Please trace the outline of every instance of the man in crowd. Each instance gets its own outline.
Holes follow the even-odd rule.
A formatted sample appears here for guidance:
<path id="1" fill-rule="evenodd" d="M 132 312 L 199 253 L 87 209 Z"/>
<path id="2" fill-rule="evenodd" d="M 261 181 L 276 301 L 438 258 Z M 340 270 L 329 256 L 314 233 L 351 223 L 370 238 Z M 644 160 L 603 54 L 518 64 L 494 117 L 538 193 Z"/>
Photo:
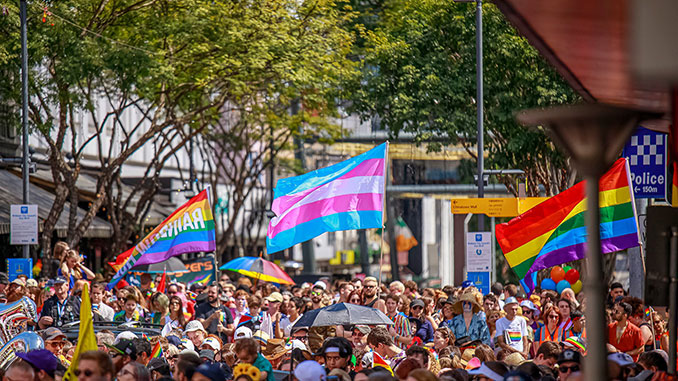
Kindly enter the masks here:
<path id="1" fill-rule="evenodd" d="M 363 283 L 363 305 L 370 307 L 376 308 L 382 311 L 382 312 L 386 312 L 386 308 L 385 304 L 378 296 L 378 283 L 376 278 L 372 277 L 366 277 Z"/>
<path id="2" fill-rule="evenodd" d="M 557 342 L 547 341 L 542 343 L 538 349 L 536 355 L 533 360 L 534 364 L 540 366 L 545 366 L 549 368 L 553 368 L 557 362 L 559 355 L 560 357 L 561 349 Z"/>
<path id="3" fill-rule="evenodd" d="M 114 368 L 114 373 L 116 374 L 126 365 L 131 362 L 136 361 L 137 357 L 136 347 L 134 344 L 133 340 L 125 339 L 121 339 L 114 345 L 109 347 L 109 352 Z"/>
<path id="4" fill-rule="evenodd" d="M 368 335 L 367 342 L 371 349 L 378 354 L 385 360 L 389 362 L 391 368 L 394 369 L 406 358 L 405 352 L 394 344 L 393 338 L 389 332 L 383 327 L 374 327 Z"/>
<path id="5" fill-rule="evenodd" d="M 586 335 L 585 326 L 586 320 L 584 314 L 580 311 L 573 311 L 570 315 L 572 322 L 572 326 L 567 330 L 565 332 L 562 338 L 564 340 L 570 337 L 576 337 L 586 339 Z"/>
<path id="6" fill-rule="evenodd" d="M 577 352 L 572 350 L 564 350 L 559 356 L 557 361 L 559 374 L 558 381 L 566 381 L 569 379 L 579 380 L 581 376 L 581 371 L 582 359 L 581 355 Z"/>
<path id="7" fill-rule="evenodd" d="M 314 285 L 312 288 L 311 293 L 311 299 L 312 305 L 311 309 L 316 309 L 321 308 L 323 307 L 322 302 L 323 297 L 325 294 L 325 290 L 322 286 L 318 285 Z"/>
<path id="8" fill-rule="evenodd" d="M 35 379 L 35 372 L 31 364 L 25 361 L 22 360 L 18 361 L 14 361 L 5 372 L 3 376 L 3 381 L 26 381 Z"/>
<path id="9" fill-rule="evenodd" d="M 221 304 L 219 298 L 219 290 L 217 284 L 212 284 L 207 287 L 207 302 L 200 304 L 196 307 L 196 318 L 205 328 L 208 334 L 214 334 L 219 336 L 225 343 L 231 335 L 232 336 L 234 332 L 233 317 L 229 309 Z"/>
<path id="10" fill-rule="evenodd" d="M 268 301 L 268 310 L 263 312 L 263 316 L 260 329 L 272 338 L 277 337 L 282 337 L 282 329 L 280 325 L 280 321 L 282 317 L 282 314 L 279 309 L 283 301 L 282 293 L 274 292 L 264 299 Z"/>
<path id="11" fill-rule="evenodd" d="M 354 285 L 349 282 L 342 282 L 339 287 L 339 298 L 338 303 L 347 303 L 349 302 L 348 298 L 350 294 L 354 291 Z"/>
<path id="12" fill-rule="evenodd" d="M 641 333 L 639 328 L 629 321 L 628 318 L 632 312 L 632 308 L 628 303 L 622 302 L 614 304 L 613 317 L 614 321 L 608 325 L 608 342 L 619 352 L 623 352 L 629 354 L 636 362 L 641 352 L 644 350 L 644 344 Z"/>
<path id="13" fill-rule="evenodd" d="M 17 351 L 16 356 L 26 362 L 30 364 L 33 368 L 35 376 L 35 381 L 53 381 L 55 378 L 55 372 L 57 368 L 58 360 L 50 351 L 43 349 L 39 349 L 35 350 L 32 350 L 26 353 Z"/>
<path id="14" fill-rule="evenodd" d="M 526 321 L 524 318 L 517 316 L 519 307 L 518 300 L 514 297 L 510 297 L 505 300 L 504 310 L 507 315 L 496 321 L 496 334 L 497 342 L 500 347 L 510 353 L 519 352 L 526 360 L 529 356 L 528 333 Z"/>
<path id="15" fill-rule="evenodd" d="M 104 294 L 106 285 L 102 283 L 94 283 L 91 288 L 90 294 L 92 306 L 92 310 L 94 314 L 98 315 L 99 319 L 105 321 L 113 321 L 115 313 L 113 309 L 109 306 L 103 302 Z"/>
<path id="16" fill-rule="evenodd" d="M 325 341 L 325 342 L 319 353 L 323 356 L 325 363 L 325 367 L 328 372 L 336 369 L 340 369 L 346 372 L 349 372 L 349 363 L 353 353 L 351 343 L 346 339 L 342 337 L 334 337 Z"/>
<path id="17" fill-rule="evenodd" d="M 69 296 L 68 281 L 62 277 L 57 277 L 54 282 L 55 295 L 45 301 L 41 312 L 41 316 L 38 322 L 38 328 L 43 329 L 52 326 L 61 327 L 63 324 L 79 320 L 80 302 L 78 298 L 73 296 Z"/>
<path id="18" fill-rule="evenodd" d="M 179 354 L 172 373 L 174 381 L 191 381 L 195 370 L 199 367 L 201 363 L 200 359 L 196 353 L 192 352 L 188 352 Z"/>
<path id="19" fill-rule="evenodd" d="M 104 352 L 100 351 L 88 351 L 81 354 L 79 358 L 78 367 L 75 374 L 79 381 L 113 381 L 115 377 L 116 372 L 111 358 Z"/>

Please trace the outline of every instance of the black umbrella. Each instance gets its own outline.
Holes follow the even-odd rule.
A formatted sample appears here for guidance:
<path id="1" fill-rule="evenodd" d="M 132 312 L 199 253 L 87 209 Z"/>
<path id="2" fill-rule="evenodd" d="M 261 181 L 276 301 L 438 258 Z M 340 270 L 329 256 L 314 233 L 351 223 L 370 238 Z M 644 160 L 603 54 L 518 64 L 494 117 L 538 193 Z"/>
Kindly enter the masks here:
<path id="1" fill-rule="evenodd" d="M 183 263 L 178 257 L 172 257 L 167 260 L 162 262 L 151 264 L 144 264 L 133 267 L 131 271 L 137 272 L 148 273 L 184 273 L 188 271 Z"/>
<path id="2" fill-rule="evenodd" d="M 293 328 L 343 325 L 394 325 L 394 322 L 378 309 L 349 303 L 338 303 L 322 308 L 309 311 L 303 314 L 297 323 L 294 324 Z"/>

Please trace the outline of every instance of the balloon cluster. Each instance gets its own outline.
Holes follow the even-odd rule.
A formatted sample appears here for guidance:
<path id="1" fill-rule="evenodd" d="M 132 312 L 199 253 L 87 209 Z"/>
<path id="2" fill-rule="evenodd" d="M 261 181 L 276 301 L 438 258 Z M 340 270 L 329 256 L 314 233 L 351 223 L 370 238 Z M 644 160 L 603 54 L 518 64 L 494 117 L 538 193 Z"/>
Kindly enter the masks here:
<path id="1" fill-rule="evenodd" d="M 582 288 L 579 271 L 569 266 L 556 266 L 551 269 L 550 278 L 546 278 L 541 281 L 541 290 L 553 290 L 560 294 L 565 288 L 571 288 L 575 293 L 579 293 Z"/>

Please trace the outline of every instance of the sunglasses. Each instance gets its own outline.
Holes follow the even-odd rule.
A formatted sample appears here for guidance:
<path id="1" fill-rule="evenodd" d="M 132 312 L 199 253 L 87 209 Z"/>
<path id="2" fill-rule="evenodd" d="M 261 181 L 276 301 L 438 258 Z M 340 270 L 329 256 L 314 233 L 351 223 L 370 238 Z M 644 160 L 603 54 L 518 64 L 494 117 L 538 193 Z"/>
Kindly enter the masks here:
<path id="1" fill-rule="evenodd" d="M 419 306 L 415 306 L 411 308 L 412 310 L 423 309 L 423 307 Z"/>
<path id="2" fill-rule="evenodd" d="M 77 368 L 74 372 L 75 376 L 78 377 L 82 374 L 86 377 L 92 377 L 94 374 L 94 372 L 88 369 L 89 370 L 82 371 L 78 369 Z"/>
<path id="3" fill-rule="evenodd" d="M 560 366 L 559 368 L 559 372 L 562 373 L 567 373 L 568 371 L 575 372 L 579 371 L 580 369 L 581 368 L 577 365 L 574 365 L 569 367 L 565 366 Z"/>
<path id="4" fill-rule="evenodd" d="M 557 315 L 550 315 L 549 318 L 552 319 L 557 319 L 560 317 Z"/>
<path id="5" fill-rule="evenodd" d="M 364 288 L 368 288 L 372 289 L 370 288 L 374 288 L 377 286 L 373 285 L 365 285 Z"/>
<path id="6" fill-rule="evenodd" d="M 311 292 L 311 295 L 315 296 L 319 296 L 323 294 L 320 292 Z"/>
<path id="7" fill-rule="evenodd" d="M 528 309 L 523 309 L 522 311 L 524 316 L 525 315 L 532 314 L 532 311 Z"/>

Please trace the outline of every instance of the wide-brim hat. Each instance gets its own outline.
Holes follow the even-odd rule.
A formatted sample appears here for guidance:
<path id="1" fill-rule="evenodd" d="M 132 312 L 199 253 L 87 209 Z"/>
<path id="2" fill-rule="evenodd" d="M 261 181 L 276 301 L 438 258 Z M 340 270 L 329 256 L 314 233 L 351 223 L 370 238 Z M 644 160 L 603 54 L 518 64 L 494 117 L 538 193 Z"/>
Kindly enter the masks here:
<path id="1" fill-rule="evenodd" d="M 289 352 L 285 345 L 285 340 L 281 339 L 269 339 L 267 343 L 266 347 L 262 352 L 263 356 L 270 361 L 278 359 L 284 355 Z"/>
<path id="2" fill-rule="evenodd" d="M 473 313 L 477 313 L 482 309 L 476 298 L 473 292 L 465 292 L 460 295 L 456 303 L 453 304 L 453 310 L 456 315 L 462 314 L 463 310 L 462 305 L 463 302 L 470 302 L 472 305 Z"/>

